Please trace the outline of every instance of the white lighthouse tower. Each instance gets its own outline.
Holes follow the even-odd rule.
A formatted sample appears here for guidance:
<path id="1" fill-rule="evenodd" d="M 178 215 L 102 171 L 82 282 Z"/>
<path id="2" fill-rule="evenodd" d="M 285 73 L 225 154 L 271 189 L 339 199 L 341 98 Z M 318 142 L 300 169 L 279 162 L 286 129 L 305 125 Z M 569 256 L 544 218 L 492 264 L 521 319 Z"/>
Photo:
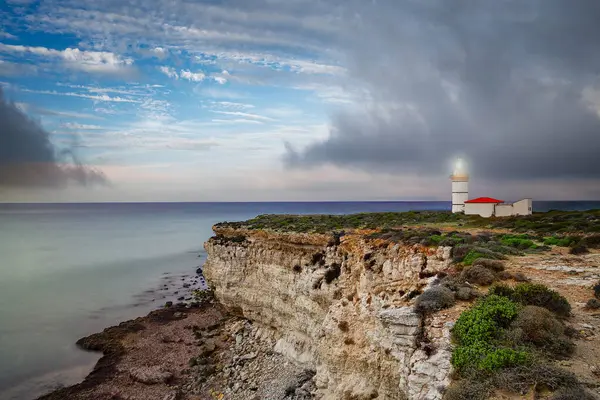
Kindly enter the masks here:
<path id="1" fill-rule="evenodd" d="M 462 159 L 458 159 L 455 164 L 455 168 L 451 177 L 452 183 L 452 213 L 465 212 L 465 203 L 468 199 L 468 185 L 469 177 L 466 171 L 464 163 Z"/>

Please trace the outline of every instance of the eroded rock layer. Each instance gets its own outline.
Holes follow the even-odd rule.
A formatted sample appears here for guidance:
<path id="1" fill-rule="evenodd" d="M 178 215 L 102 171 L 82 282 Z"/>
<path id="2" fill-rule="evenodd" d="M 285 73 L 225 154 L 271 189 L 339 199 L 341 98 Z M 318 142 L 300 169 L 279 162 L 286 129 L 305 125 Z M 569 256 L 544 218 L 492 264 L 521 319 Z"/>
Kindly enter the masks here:
<path id="1" fill-rule="evenodd" d="M 450 359 L 449 338 L 449 318 L 443 314 L 425 319 L 414 312 L 410 302 L 428 283 L 437 272 L 447 269 L 450 264 L 450 247 L 427 248 L 420 245 L 409 246 L 368 239 L 363 235 L 351 234 L 338 238 L 325 235 L 295 234 L 280 234 L 261 231 L 249 231 L 215 227 L 216 236 L 204 244 L 208 255 L 204 273 L 218 300 L 231 311 L 250 320 L 271 332 L 277 340 L 274 350 L 315 371 L 318 397 L 325 399 L 442 399 L 441 391 L 449 382 Z"/>

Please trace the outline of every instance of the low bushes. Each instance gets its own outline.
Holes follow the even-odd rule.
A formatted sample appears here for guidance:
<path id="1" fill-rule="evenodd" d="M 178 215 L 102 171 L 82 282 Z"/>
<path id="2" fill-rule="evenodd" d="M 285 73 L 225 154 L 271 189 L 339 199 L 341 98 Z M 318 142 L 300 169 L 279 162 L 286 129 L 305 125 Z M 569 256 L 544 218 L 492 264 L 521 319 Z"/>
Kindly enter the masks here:
<path id="1" fill-rule="evenodd" d="M 496 260 L 484 258 L 478 258 L 471 264 L 474 266 L 479 266 L 497 272 L 503 271 L 505 268 L 505 266 L 503 262 L 499 260 Z"/>
<path id="2" fill-rule="evenodd" d="M 561 389 L 552 395 L 548 400 L 594 400 L 598 398 L 591 394 L 587 391 L 580 385 L 574 387 L 566 388 Z"/>
<path id="3" fill-rule="evenodd" d="M 585 246 L 589 248 L 600 248 L 600 234 L 595 234 L 593 235 L 589 235 L 581 239 L 579 243 L 580 245 Z"/>
<path id="4" fill-rule="evenodd" d="M 532 345 L 552 357 L 561 357 L 570 355 L 574 349 L 574 343 L 565 335 L 565 327 L 563 323 L 557 319 L 553 313 L 544 308 L 536 306 L 526 306 L 520 311 L 518 316 L 512 323 L 509 331 L 507 335 L 513 342 L 523 345 Z"/>
<path id="5" fill-rule="evenodd" d="M 579 384 L 575 375 L 572 373 L 542 361 L 542 362 L 524 366 L 520 366 L 500 371 L 493 377 L 493 382 L 495 387 L 523 395 L 527 393 L 533 386 L 550 390 L 557 390 L 560 388 L 570 388 L 575 387 Z"/>
<path id="6" fill-rule="evenodd" d="M 567 300 L 557 292 L 546 287 L 540 284 L 524 283 L 520 283 L 513 288 L 503 285 L 498 285 L 491 288 L 489 293 L 498 295 L 502 295 L 518 303 L 525 305 L 533 305 L 545 308 L 555 313 L 560 316 L 565 317 L 570 314 L 571 307 Z"/>
<path id="7" fill-rule="evenodd" d="M 462 313 L 455 325 L 453 331 L 453 336 L 458 345 L 453 352 L 451 362 L 460 374 L 491 372 L 503 368 L 527 363 L 529 359 L 528 352 L 503 346 L 499 342 L 502 336 L 503 331 L 518 314 L 519 306 L 507 298 L 495 295 L 491 295 L 482 299 L 471 309 Z"/>
<path id="8" fill-rule="evenodd" d="M 415 311 L 422 313 L 434 312 L 443 309 L 450 307 L 455 304 L 455 295 L 448 287 L 437 285 L 425 291 L 416 299 L 415 306 Z"/>
<path id="9" fill-rule="evenodd" d="M 579 238 L 575 237 L 568 236 L 566 237 L 559 237 L 554 236 L 550 237 L 545 237 L 543 243 L 546 245 L 551 245 L 563 247 L 568 247 L 573 245 L 579 241 Z"/>
<path id="10" fill-rule="evenodd" d="M 580 245 L 578 245 L 571 248 L 570 247 L 569 254 L 576 255 L 586 254 L 590 252 L 589 251 L 587 247 Z"/>
<path id="11" fill-rule="evenodd" d="M 594 289 L 594 294 L 595 298 L 600 299 L 600 280 L 595 286 L 594 284 L 593 291 Z"/>
<path id="12" fill-rule="evenodd" d="M 564 305 L 554 307 L 558 294 L 542 285 L 520 284 L 514 289 L 504 285 L 493 285 L 486 296 L 477 301 L 471 309 L 463 312 L 456 322 L 451 334 L 455 343 L 451 361 L 459 378 L 446 392 L 445 400 L 486 399 L 496 388 L 520 394 L 525 394 L 532 389 L 553 391 L 556 399 L 570 399 L 571 392 L 580 395 L 582 399 L 587 399 L 580 384 L 573 374 L 552 365 L 549 359 L 568 355 L 574 350 L 574 343 L 568 338 L 566 326 L 557 318 L 556 312 L 564 313 Z M 540 299 L 551 300 L 550 310 L 530 303 L 538 303 Z"/>
<path id="13" fill-rule="evenodd" d="M 488 382 L 480 382 L 472 380 L 462 380 L 452 384 L 445 393 L 444 400 L 483 400 L 487 399 L 493 388 Z"/>
<path id="14" fill-rule="evenodd" d="M 464 280 L 470 283 L 484 286 L 488 286 L 495 282 L 497 278 L 494 272 L 487 268 L 480 266 L 472 266 L 466 268 L 462 271 L 461 276 Z"/>
<path id="15" fill-rule="evenodd" d="M 502 244 L 507 246 L 514 247 L 519 249 L 524 250 L 532 248 L 536 248 L 537 246 L 529 235 L 521 234 L 523 235 L 506 235 L 502 236 L 501 241 Z"/>
<path id="16" fill-rule="evenodd" d="M 597 298 L 592 298 L 586 302 L 586 308 L 591 309 L 600 309 L 600 300 L 596 299 Z"/>

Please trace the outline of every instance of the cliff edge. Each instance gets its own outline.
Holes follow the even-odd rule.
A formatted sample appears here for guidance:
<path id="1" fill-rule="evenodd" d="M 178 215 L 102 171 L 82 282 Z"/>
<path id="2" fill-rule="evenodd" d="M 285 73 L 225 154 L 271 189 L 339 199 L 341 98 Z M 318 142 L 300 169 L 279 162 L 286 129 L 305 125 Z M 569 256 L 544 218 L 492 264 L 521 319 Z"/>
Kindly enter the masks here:
<path id="1" fill-rule="evenodd" d="M 547 283 L 573 302 L 573 315 L 570 320 L 575 328 L 588 333 L 578 340 L 589 355 L 577 354 L 566 366 L 576 368 L 588 387 L 595 387 L 596 349 L 590 355 L 590 342 L 596 343 L 597 318 L 584 304 L 593 294 L 591 288 L 599 278 L 599 253 L 585 248 L 586 254 L 569 255 L 569 248 L 544 244 L 567 236 L 565 231 L 552 234 L 552 229 L 571 229 L 565 226 L 550 228 L 530 238 L 525 234 L 512 234 L 506 220 L 486 221 L 477 218 L 444 214 L 413 213 L 400 221 L 388 220 L 384 229 L 373 227 L 381 222 L 366 214 L 360 221 L 329 216 L 315 217 L 265 216 L 243 223 L 225 223 L 214 226 L 215 236 L 204 244 L 208 255 L 204 273 L 217 298 L 230 312 L 247 319 L 274 338 L 274 351 L 315 373 L 316 399 L 419 399 L 440 400 L 451 381 L 451 328 L 458 317 L 489 284 L 464 283 L 475 294 L 464 296 L 444 310 L 430 313 L 416 312 L 414 304 L 417 297 L 441 278 L 454 275 L 478 258 L 490 257 L 505 260 L 506 271 L 493 278 L 513 284 L 522 279 Z M 568 237 L 579 238 L 586 234 L 573 228 Z M 423 221 L 431 217 L 445 221 Z M 345 229 L 344 220 L 351 228 Z M 394 218 L 380 215 L 376 218 Z"/>

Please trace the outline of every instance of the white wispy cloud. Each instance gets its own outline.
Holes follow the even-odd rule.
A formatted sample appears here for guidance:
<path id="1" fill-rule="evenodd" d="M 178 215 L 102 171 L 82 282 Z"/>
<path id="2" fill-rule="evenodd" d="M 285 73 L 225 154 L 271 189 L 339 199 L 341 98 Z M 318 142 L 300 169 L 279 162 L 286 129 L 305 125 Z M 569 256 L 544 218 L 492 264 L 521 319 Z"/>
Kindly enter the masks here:
<path id="1" fill-rule="evenodd" d="M 122 72 L 124 68 L 129 67 L 133 64 L 132 58 L 123 58 L 116 54 L 111 52 L 99 51 L 87 51 L 76 48 L 68 48 L 64 50 L 59 50 L 38 46 L 9 45 L 9 44 L 0 43 L 0 52 L 11 53 L 31 54 L 36 56 L 61 59 L 66 67 L 92 73 L 107 73 Z"/>
<path id="2" fill-rule="evenodd" d="M 44 108 L 36 107 L 31 107 L 32 111 L 36 113 L 41 115 L 54 116 L 68 118 L 79 119 L 83 119 L 102 120 L 103 118 L 97 115 L 86 113 L 75 112 L 71 111 L 57 110 L 53 110 Z"/>
<path id="3" fill-rule="evenodd" d="M 206 77 L 204 73 L 200 71 L 196 72 L 192 72 L 189 70 L 182 70 L 181 69 L 180 74 L 181 79 L 184 79 L 195 82 L 199 82 L 203 81 Z"/>
<path id="4" fill-rule="evenodd" d="M 17 37 L 16 36 L 4 31 L 0 30 L 0 38 L 13 39 L 17 39 Z"/>
<path id="5" fill-rule="evenodd" d="M 106 95 L 90 95 L 78 93 L 70 92 L 62 92 L 45 90 L 19 89 L 24 92 L 41 94 L 62 96 L 75 97 L 85 98 L 93 100 L 107 102 L 130 103 L 141 103 L 141 101 L 137 100 L 119 97 L 113 97 Z"/>
<path id="6" fill-rule="evenodd" d="M 216 113 L 224 115 L 228 115 L 246 118 L 255 120 L 268 122 L 275 121 L 274 119 L 266 116 L 255 114 L 237 111 L 224 111 L 212 110 L 213 113 Z"/>
<path id="7" fill-rule="evenodd" d="M 247 124 L 245 123 L 254 124 L 262 124 L 263 122 L 253 119 L 247 119 L 240 118 L 236 119 L 212 119 L 211 121 L 216 123 L 231 124 Z"/>
<path id="8" fill-rule="evenodd" d="M 255 106 L 251 104 L 241 103 L 237 102 L 223 101 L 210 101 L 209 104 L 214 107 L 219 107 L 229 109 L 248 109 L 255 108 Z"/>
<path id="9" fill-rule="evenodd" d="M 159 68 L 160 72 L 161 72 L 170 78 L 177 79 L 179 78 L 179 76 L 177 72 L 173 67 L 165 66 L 160 66 Z"/>
<path id="10" fill-rule="evenodd" d="M 106 129 L 105 127 L 97 125 L 82 124 L 78 123 L 68 122 L 60 125 L 61 129 L 62 128 L 73 130 L 101 130 Z"/>

